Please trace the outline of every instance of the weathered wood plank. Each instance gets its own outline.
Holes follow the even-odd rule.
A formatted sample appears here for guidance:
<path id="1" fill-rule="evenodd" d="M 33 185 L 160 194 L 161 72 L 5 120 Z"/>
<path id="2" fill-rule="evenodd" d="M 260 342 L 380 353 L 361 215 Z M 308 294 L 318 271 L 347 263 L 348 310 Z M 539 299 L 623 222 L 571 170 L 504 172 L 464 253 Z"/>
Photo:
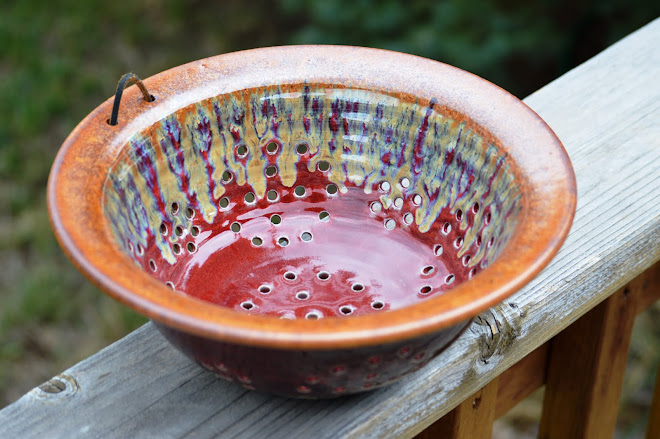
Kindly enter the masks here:
<path id="1" fill-rule="evenodd" d="M 562 439 L 572 437 L 590 439 L 611 438 L 614 433 L 628 352 L 636 311 L 634 304 L 628 300 L 627 288 L 624 287 L 611 296 L 551 340 L 545 395 L 539 435 L 540 439 Z"/>
<path id="2" fill-rule="evenodd" d="M 496 408 L 498 389 L 498 378 L 496 378 L 465 400 L 452 410 L 418 435 L 416 439 L 491 439 Z"/>
<path id="3" fill-rule="evenodd" d="M 660 54 L 656 43 L 660 38 L 660 20 L 655 21 L 527 98 L 526 102 L 552 126 L 564 143 L 575 167 L 578 183 L 578 209 L 573 228 L 562 250 L 547 268 L 525 288 L 500 305 L 482 314 L 446 352 L 415 374 L 387 388 L 365 394 L 332 401 L 296 401 L 248 392 L 209 376 L 176 352 L 148 325 L 64 373 L 77 383 L 76 392 L 65 391 L 45 397 L 42 391 L 34 390 L 0 412 L 0 437 L 76 437 L 160 437 L 258 437 L 412 437 L 584 314 L 660 258 L 660 124 Z"/>

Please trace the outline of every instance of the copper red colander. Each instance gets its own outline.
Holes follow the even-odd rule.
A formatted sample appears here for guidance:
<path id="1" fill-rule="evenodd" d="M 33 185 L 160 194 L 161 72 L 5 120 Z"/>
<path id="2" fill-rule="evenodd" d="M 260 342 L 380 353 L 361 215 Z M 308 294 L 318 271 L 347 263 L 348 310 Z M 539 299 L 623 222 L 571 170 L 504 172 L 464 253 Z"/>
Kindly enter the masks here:
<path id="1" fill-rule="evenodd" d="M 475 313 L 511 293 L 535 274 L 557 250 L 568 230 L 575 206 L 574 176 L 561 145 L 539 118 L 513 97 L 482 80 L 447 66 L 405 55 L 357 48 L 306 47 L 257 50 L 208 59 L 172 70 L 144 82 L 157 100 L 141 102 L 135 90 L 127 90 L 125 114 L 116 128 L 105 124 L 109 102 L 90 115 L 66 142 L 52 171 L 49 198 L 56 233 L 75 261 L 107 291 L 155 319 L 160 329 L 174 344 L 216 374 L 247 387 L 304 397 L 327 397 L 369 389 L 395 380 L 433 358 L 466 324 Z M 377 74 L 390 68 L 388 79 Z"/>

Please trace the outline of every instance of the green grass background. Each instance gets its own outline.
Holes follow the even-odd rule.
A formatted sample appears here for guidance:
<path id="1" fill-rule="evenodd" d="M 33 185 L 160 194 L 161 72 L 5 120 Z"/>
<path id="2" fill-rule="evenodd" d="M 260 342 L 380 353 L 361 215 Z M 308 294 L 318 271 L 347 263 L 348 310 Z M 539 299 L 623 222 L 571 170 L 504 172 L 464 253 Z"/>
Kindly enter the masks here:
<path id="1" fill-rule="evenodd" d="M 659 3 L 645 0 L 561 1 L 407 1 L 330 0 L 174 1 L 136 0 L 121 2 L 19 0 L 0 4 L 0 262 L 0 407 L 16 399 L 29 389 L 141 325 L 146 320 L 97 291 L 71 266 L 52 236 L 46 212 L 46 181 L 54 156 L 66 136 L 83 117 L 113 93 L 116 82 L 124 72 L 133 71 L 143 77 L 203 57 L 254 47 L 301 43 L 347 44 L 385 48 L 421 55 L 461 67 L 495 82 L 521 98 L 660 15 Z M 635 421 L 648 403 L 660 341 L 658 326 L 658 307 L 642 316 L 637 323 L 626 384 L 626 400 L 633 420 L 624 422 L 622 431 L 636 435 Z"/>

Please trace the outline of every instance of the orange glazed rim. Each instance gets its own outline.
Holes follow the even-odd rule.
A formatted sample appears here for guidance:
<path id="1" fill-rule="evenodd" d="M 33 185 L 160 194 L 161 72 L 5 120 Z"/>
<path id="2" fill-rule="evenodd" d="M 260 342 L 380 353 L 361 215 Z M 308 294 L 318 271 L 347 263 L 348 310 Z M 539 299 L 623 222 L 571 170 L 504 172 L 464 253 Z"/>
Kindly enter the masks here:
<path id="1" fill-rule="evenodd" d="M 71 260 L 95 284 L 111 296 L 141 313 L 166 325 L 191 334 L 238 344 L 287 349 L 340 349 L 394 342 L 429 334 L 466 320 L 511 295 L 537 275 L 555 255 L 568 234 L 576 209 L 576 181 L 568 155 L 556 135 L 534 111 L 509 93 L 483 79 L 454 67 L 416 56 L 375 49 L 339 46 L 285 46 L 236 52 L 200 60 L 171 69 L 143 81 L 156 101 L 145 102 L 136 86 L 125 90 L 117 126 L 107 124 L 113 102 L 110 98 L 86 117 L 66 139 L 53 164 L 48 182 L 48 206 L 52 225 L 58 240 Z M 181 294 L 173 294 L 167 286 L 142 270 L 122 252 L 107 229 L 101 201 L 107 173 L 131 136 L 183 107 L 213 96 L 270 84 L 314 83 L 379 90 L 406 100 L 413 98 L 423 104 L 435 98 L 439 105 L 459 115 L 470 124 L 476 126 L 510 158 L 522 193 L 522 207 L 514 233 L 497 258 L 475 277 L 442 294 L 411 306 L 377 314 L 316 320 L 283 320 L 275 317 L 247 315 Z"/>

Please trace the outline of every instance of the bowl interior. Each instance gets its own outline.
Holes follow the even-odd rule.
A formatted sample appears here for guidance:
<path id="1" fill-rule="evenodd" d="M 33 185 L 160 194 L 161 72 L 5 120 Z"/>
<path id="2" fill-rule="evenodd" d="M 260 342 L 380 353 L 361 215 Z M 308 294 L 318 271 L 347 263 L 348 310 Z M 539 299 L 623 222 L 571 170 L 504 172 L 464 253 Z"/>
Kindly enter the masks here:
<path id="1" fill-rule="evenodd" d="M 393 95 L 375 90 L 344 88 L 326 84 L 281 84 L 224 94 L 186 106 L 130 138 L 111 168 L 103 192 L 103 213 L 114 242 L 141 268 L 172 288 L 172 294 L 185 294 L 247 314 L 273 315 L 289 319 L 314 319 L 382 312 L 411 305 L 435 296 L 475 276 L 498 256 L 515 230 L 521 208 L 521 188 L 509 161 L 485 131 L 457 113 L 401 94 Z"/>

